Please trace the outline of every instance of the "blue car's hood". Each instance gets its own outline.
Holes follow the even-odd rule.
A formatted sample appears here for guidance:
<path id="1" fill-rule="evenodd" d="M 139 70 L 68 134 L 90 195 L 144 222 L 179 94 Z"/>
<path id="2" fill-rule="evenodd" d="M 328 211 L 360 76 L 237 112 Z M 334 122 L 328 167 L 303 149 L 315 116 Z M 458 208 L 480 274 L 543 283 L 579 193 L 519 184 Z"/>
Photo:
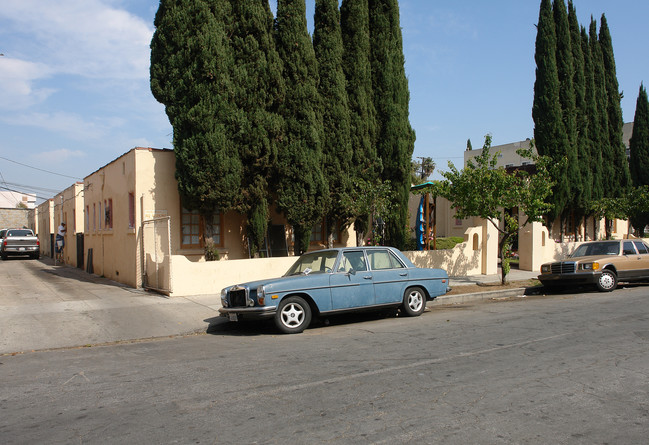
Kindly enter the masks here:
<path id="1" fill-rule="evenodd" d="M 265 285 L 267 293 L 268 291 L 279 292 L 291 290 L 297 290 L 322 285 L 326 285 L 329 283 L 330 273 L 312 273 L 308 275 L 303 274 L 258 280 L 236 284 L 239 286 L 246 286 L 251 289 L 255 289 L 261 285 Z"/>

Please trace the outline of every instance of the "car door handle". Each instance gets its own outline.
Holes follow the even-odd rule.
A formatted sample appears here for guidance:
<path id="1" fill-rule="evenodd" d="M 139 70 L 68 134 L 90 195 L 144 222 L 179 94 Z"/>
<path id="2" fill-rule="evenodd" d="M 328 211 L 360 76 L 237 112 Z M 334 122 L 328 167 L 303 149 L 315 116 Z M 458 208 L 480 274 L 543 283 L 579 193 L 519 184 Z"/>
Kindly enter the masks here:
<path id="1" fill-rule="evenodd" d="M 367 280 L 368 280 L 372 279 L 372 276 L 370 275 L 368 276 L 364 276 L 363 278 Z"/>
<path id="2" fill-rule="evenodd" d="M 400 273 L 399 275 L 403 277 L 407 276 L 409 274 L 405 273 Z"/>

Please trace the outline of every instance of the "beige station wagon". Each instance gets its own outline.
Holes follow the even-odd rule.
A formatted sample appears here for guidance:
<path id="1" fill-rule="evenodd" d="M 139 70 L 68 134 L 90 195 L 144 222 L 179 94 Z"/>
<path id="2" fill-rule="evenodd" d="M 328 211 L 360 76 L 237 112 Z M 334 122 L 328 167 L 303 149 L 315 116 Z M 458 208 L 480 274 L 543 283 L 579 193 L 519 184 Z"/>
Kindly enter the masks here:
<path id="1" fill-rule="evenodd" d="M 544 286 L 555 287 L 561 284 L 593 284 L 601 291 L 607 292 L 614 290 L 617 286 L 618 281 L 634 281 L 649 280 L 649 246 L 641 240 L 628 240 L 593 241 L 581 244 L 566 260 L 562 261 L 543 264 L 538 278 Z"/>

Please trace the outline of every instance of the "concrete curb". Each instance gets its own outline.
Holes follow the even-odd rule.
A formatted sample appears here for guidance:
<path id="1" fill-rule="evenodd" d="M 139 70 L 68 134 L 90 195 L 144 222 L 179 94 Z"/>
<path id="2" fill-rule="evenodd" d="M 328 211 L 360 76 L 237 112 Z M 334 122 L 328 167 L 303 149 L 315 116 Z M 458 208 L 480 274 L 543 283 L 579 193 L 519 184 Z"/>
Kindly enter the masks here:
<path id="1" fill-rule="evenodd" d="M 478 302 L 498 298 L 504 298 L 520 296 L 524 296 L 528 292 L 528 288 L 522 287 L 523 288 L 518 288 L 471 293 L 452 295 L 446 295 L 435 298 L 429 305 L 434 305 L 459 304 L 471 302 Z"/>

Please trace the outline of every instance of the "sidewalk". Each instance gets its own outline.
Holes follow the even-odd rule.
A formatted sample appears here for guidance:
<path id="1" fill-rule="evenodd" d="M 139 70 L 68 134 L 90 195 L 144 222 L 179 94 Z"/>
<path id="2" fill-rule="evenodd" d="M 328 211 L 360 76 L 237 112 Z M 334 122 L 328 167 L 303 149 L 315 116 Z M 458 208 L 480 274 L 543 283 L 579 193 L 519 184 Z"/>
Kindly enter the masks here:
<path id="1" fill-rule="evenodd" d="M 49 349 L 95 345 L 116 342 L 206 332 L 211 323 L 226 323 L 226 319 L 218 319 L 220 304 L 220 288 L 213 294 L 170 298 L 154 293 L 128 287 L 107 279 L 88 274 L 83 270 L 67 266 L 55 266 L 51 258 L 42 258 L 36 265 L 37 272 L 31 271 L 23 277 L 12 277 L 8 280 L 3 274 L 0 280 L 0 354 L 6 354 Z M 431 304 L 451 304 L 511 295 L 513 290 L 484 293 L 477 293 L 439 297 Z M 450 282 L 454 290 L 472 284 L 500 282 L 500 275 L 451 277 Z M 512 270 L 510 281 L 523 280 L 536 277 L 536 273 Z M 15 283 L 36 278 L 39 284 L 35 288 L 23 289 Z M 514 289 L 514 294 L 522 295 L 521 289 Z"/>

